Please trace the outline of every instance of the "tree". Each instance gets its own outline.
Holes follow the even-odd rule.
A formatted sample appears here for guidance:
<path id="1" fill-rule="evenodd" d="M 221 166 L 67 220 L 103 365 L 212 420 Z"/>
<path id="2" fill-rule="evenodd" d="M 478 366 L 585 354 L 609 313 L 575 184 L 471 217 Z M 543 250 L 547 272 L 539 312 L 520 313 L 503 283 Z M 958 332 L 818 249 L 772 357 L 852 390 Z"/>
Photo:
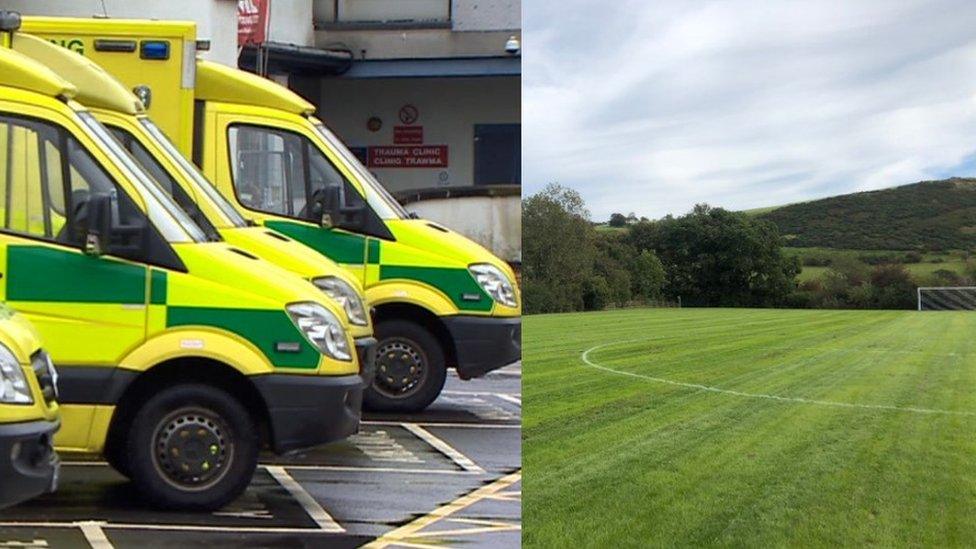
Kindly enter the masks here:
<path id="1" fill-rule="evenodd" d="M 589 221 L 589 214 L 579 193 L 571 189 L 555 184 L 549 184 L 541 192 L 522 200 L 523 226 L 523 281 L 526 297 L 524 307 L 526 313 L 573 311 L 583 309 L 583 284 L 592 276 L 595 253 L 594 239 L 595 232 Z"/>
<path id="2" fill-rule="evenodd" d="M 686 215 L 676 218 L 669 216 L 655 223 L 638 223 L 631 228 L 628 239 L 636 249 L 654 251 L 664 267 L 666 274 L 665 293 L 673 299 L 681 298 L 684 304 L 702 306 L 782 306 L 795 288 L 795 278 L 799 270 L 799 260 L 782 254 L 782 240 L 774 223 L 702 204 Z"/>
<path id="3" fill-rule="evenodd" d="M 659 258 L 651 250 L 641 250 L 634 258 L 631 264 L 632 293 L 634 297 L 646 301 L 659 299 L 666 279 L 664 268 Z"/>
<path id="4" fill-rule="evenodd" d="M 612 213 L 609 220 L 608 225 L 611 227 L 615 227 L 617 228 L 626 226 L 627 222 L 627 218 L 623 214 L 619 213 Z"/>

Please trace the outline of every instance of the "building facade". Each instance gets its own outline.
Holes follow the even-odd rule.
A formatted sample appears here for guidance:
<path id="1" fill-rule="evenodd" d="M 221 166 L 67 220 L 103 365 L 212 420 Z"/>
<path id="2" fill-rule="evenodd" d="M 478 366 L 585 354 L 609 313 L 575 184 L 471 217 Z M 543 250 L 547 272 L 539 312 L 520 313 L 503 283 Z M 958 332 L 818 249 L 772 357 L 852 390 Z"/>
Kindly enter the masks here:
<path id="1" fill-rule="evenodd" d="M 200 54 L 209 59 L 251 70 L 289 86 L 318 107 L 318 114 L 407 208 L 477 240 L 511 263 L 520 263 L 521 109 L 521 0 L 166 0 L 0 0 L 0 8 L 19 10 L 24 14 L 85 17 L 192 19 L 198 24 L 198 38 L 210 41 L 210 49 Z M 239 24 L 248 26 L 248 33 L 241 39 Z"/>

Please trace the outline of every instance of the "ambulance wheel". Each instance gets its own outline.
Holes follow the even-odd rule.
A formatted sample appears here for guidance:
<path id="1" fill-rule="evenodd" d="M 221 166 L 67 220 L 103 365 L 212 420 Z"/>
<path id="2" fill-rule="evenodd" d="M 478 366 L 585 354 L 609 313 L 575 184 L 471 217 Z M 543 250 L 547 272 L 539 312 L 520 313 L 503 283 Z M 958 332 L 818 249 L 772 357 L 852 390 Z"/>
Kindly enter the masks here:
<path id="1" fill-rule="evenodd" d="M 139 490 L 155 505 L 167 508 L 209 511 L 219 509 L 241 495 L 249 484 L 256 469 L 259 446 L 256 426 L 248 411 L 240 402 L 224 391 L 205 384 L 181 384 L 164 389 L 150 398 L 134 417 L 127 441 L 131 479 Z"/>
<path id="2" fill-rule="evenodd" d="M 414 323 L 400 320 L 390 320 L 379 323 L 374 329 L 378 340 L 376 360 L 376 378 L 364 396 L 364 405 L 368 410 L 387 412 L 419 412 L 427 408 L 439 395 L 446 381 L 446 365 L 444 353 L 438 341 L 424 328 Z"/>

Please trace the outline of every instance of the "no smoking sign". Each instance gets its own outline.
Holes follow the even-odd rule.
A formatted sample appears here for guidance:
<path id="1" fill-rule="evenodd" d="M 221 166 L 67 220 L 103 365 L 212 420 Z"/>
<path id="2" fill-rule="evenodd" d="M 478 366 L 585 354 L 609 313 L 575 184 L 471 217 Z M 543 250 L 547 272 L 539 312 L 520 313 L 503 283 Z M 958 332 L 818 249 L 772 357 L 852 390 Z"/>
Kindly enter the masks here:
<path id="1" fill-rule="evenodd" d="M 399 109 L 399 118 L 402 123 L 406 125 L 412 125 L 419 119 L 419 110 L 413 104 L 406 104 Z"/>

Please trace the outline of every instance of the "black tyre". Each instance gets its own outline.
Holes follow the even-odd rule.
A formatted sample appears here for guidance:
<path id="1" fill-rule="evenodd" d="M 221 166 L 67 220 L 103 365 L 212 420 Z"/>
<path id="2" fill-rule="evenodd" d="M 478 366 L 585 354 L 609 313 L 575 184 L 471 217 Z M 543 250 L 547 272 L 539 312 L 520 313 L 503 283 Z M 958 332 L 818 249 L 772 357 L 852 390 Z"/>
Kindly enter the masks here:
<path id="1" fill-rule="evenodd" d="M 444 352 L 436 338 L 424 328 L 412 322 L 400 320 L 390 320 L 378 324 L 375 329 L 377 339 L 376 378 L 364 396 L 364 406 L 367 410 L 389 412 L 418 412 L 427 408 L 440 394 L 446 379 L 446 366 Z"/>
<path id="2" fill-rule="evenodd" d="M 197 510 L 214 510 L 222 507 L 242 494 L 250 482 L 256 469 L 259 446 L 256 427 L 250 415 L 240 402 L 224 391 L 205 384 L 183 384 L 167 388 L 152 396 L 135 415 L 127 437 L 128 465 L 132 481 L 151 503 L 166 508 Z"/>
<path id="3" fill-rule="evenodd" d="M 125 477 L 131 479 L 131 473 L 128 462 L 126 453 L 127 447 L 125 439 L 117 441 L 106 447 L 104 456 L 109 465 L 116 471 Z"/>

